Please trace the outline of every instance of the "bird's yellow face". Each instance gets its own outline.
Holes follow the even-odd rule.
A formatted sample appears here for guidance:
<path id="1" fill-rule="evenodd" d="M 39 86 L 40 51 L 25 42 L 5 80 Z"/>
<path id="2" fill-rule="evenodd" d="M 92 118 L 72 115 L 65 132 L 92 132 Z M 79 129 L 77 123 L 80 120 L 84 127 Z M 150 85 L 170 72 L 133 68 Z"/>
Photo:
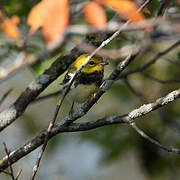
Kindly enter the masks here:
<path id="1" fill-rule="evenodd" d="M 88 64 L 85 65 L 81 70 L 82 73 L 86 73 L 89 74 L 93 73 L 97 71 L 100 72 L 98 71 L 103 71 L 104 67 L 105 64 L 106 66 L 107 62 L 103 61 L 103 59 L 101 58 L 93 57 L 89 60 Z M 88 54 L 84 54 L 80 56 L 79 56 L 74 63 L 72 63 L 69 69 L 70 72 L 74 72 L 75 71 L 80 67 L 83 62 L 88 56 Z"/>

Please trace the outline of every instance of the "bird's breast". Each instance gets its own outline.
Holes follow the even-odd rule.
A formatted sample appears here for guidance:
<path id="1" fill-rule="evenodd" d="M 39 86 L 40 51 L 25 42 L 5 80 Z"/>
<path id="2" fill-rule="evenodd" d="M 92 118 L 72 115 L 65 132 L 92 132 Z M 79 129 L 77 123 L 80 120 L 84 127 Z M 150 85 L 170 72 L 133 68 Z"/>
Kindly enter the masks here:
<path id="1" fill-rule="evenodd" d="M 88 99 L 92 94 L 96 92 L 99 88 L 94 84 L 86 85 L 80 84 L 70 90 L 68 94 L 67 93 L 67 97 L 70 101 L 79 102 L 77 103 L 82 103 Z"/>

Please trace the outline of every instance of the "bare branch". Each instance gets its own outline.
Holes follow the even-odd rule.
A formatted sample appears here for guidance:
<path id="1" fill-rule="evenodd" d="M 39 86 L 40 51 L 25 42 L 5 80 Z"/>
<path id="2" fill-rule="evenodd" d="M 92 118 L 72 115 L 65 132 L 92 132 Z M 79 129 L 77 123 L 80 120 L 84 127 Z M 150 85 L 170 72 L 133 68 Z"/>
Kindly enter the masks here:
<path id="1" fill-rule="evenodd" d="M 170 103 L 174 101 L 178 98 L 180 98 L 180 89 L 179 89 L 170 93 L 165 96 L 158 99 L 154 102 L 149 104 L 146 104 L 134 110 L 127 114 L 120 116 L 112 116 L 100 119 L 96 121 L 92 121 L 85 123 L 73 123 L 68 126 L 64 125 L 64 123 L 57 123 L 51 132 L 50 137 L 51 138 L 59 133 L 68 132 L 85 131 L 108 125 L 123 123 L 128 120 L 132 119 L 136 119 L 153 111 Z M 47 134 L 47 131 L 44 131 L 30 141 L 28 142 L 20 148 L 10 153 L 9 157 L 12 164 L 13 163 L 14 163 L 37 148 L 41 145 L 42 145 Z M 61 121 L 65 122 L 68 120 L 72 122 L 77 117 L 79 113 L 84 114 L 86 109 L 85 108 L 84 110 L 82 106 L 80 106 L 79 110 L 73 113 L 73 117 L 72 115 L 67 117 L 63 120 Z M 6 169 L 8 166 L 7 156 L 2 159 L 2 160 L 0 164 L 0 169 Z M 88 102 L 83 105 L 84 107 L 88 106 Z"/>
<path id="2" fill-rule="evenodd" d="M 18 179 L 20 176 L 22 172 L 22 169 L 20 169 L 16 176 L 15 180 L 19 180 Z"/>
<path id="3" fill-rule="evenodd" d="M 162 33 L 165 37 L 170 38 L 172 38 L 176 36 L 179 36 L 179 30 L 178 26 L 179 22 L 179 17 L 173 18 L 170 19 L 172 20 L 168 20 L 164 18 L 160 17 L 156 18 L 154 18 L 143 21 L 138 22 L 129 24 L 121 31 L 123 32 L 134 31 L 148 27 L 158 27 L 158 32 Z M 91 26 L 85 25 L 72 25 L 68 27 L 67 31 L 67 35 L 71 35 L 78 34 L 86 35 L 86 34 L 99 32 L 99 29 L 95 28 Z M 111 32 L 109 33 L 117 31 L 119 28 L 119 27 L 123 25 L 123 23 L 119 23 L 111 21 L 107 24 L 106 28 L 102 30 L 104 33 Z M 166 29 L 166 31 L 164 34 L 164 29 Z M 152 33 L 157 33 L 154 31 L 152 31 Z"/>
<path id="4" fill-rule="evenodd" d="M 104 58 L 115 59 L 117 59 L 128 56 L 130 52 L 132 55 L 137 53 L 137 51 L 144 49 L 149 47 L 151 45 L 145 40 L 140 43 L 139 42 L 137 43 L 133 43 L 135 44 L 125 46 L 119 49 L 110 49 L 112 50 L 107 49 L 103 49 L 99 50 L 96 54 Z M 97 48 L 84 42 L 79 43 L 73 40 L 73 41 L 77 46 L 80 49 L 86 52 L 92 53 L 92 52 Z"/>
<path id="5" fill-rule="evenodd" d="M 2 173 L 12 176 L 10 175 L 12 174 L 7 171 L 1 169 L 0 172 L 2 172 Z"/>
<path id="6" fill-rule="evenodd" d="M 10 89 L 1 97 L 0 102 L 0 107 L 4 101 L 10 93 L 11 93 L 12 89 Z"/>
<path id="7" fill-rule="evenodd" d="M 156 56 L 154 57 L 146 63 L 138 67 L 127 71 L 123 73 L 119 76 L 119 78 L 123 78 L 127 77 L 127 76 L 132 74 L 135 73 L 144 71 L 145 69 L 149 67 L 153 64 L 160 58 L 168 53 L 175 48 L 180 45 L 180 40 L 177 41 L 177 42 L 171 45 L 171 46 L 164 50 L 156 54 Z"/>
<path id="8" fill-rule="evenodd" d="M 164 58 L 165 60 L 175 65 L 176 65 L 180 66 L 180 62 L 176 60 L 172 60 L 168 58 Z"/>
<path id="9" fill-rule="evenodd" d="M 10 171 L 10 175 L 12 179 L 13 180 L 15 180 L 13 169 L 10 161 L 9 155 L 9 151 L 8 150 L 5 142 L 3 142 L 3 144 L 4 150 L 7 155 L 8 160 L 8 164 Z"/>
<path id="10" fill-rule="evenodd" d="M 171 83 L 180 83 L 180 80 L 176 79 L 164 80 L 159 79 L 148 74 L 143 72 L 140 73 L 145 77 L 157 82 L 164 84 Z"/>
<path id="11" fill-rule="evenodd" d="M 135 131 L 139 134 L 144 138 L 149 141 L 153 144 L 154 144 L 160 148 L 166 151 L 180 154 L 180 150 L 176 148 L 171 148 L 163 145 L 154 139 L 150 137 L 141 130 L 134 122 L 131 122 L 129 123 L 132 128 L 136 130 Z"/>
<path id="12" fill-rule="evenodd" d="M 17 72 L 34 63 L 35 61 L 36 60 L 32 57 L 26 57 L 26 53 L 22 51 L 20 54 L 19 52 L 19 54 L 13 63 L 12 63 L 10 67 L 6 68 L 0 67 L 0 83 L 4 81 L 13 75 Z"/>
<path id="13" fill-rule="evenodd" d="M 32 103 L 35 103 L 46 99 L 51 97 L 58 96 L 56 95 L 62 94 L 62 89 L 58 90 L 54 92 L 44 95 L 41 96 L 35 99 Z"/>

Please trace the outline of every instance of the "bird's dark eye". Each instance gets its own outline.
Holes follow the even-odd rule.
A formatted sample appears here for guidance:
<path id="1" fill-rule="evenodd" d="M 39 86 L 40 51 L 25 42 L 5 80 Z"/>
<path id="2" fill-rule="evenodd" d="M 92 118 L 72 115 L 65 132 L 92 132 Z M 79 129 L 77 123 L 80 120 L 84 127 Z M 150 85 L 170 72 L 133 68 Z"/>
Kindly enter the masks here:
<path id="1" fill-rule="evenodd" d="M 96 63 L 92 61 L 89 62 L 90 65 L 94 65 Z"/>

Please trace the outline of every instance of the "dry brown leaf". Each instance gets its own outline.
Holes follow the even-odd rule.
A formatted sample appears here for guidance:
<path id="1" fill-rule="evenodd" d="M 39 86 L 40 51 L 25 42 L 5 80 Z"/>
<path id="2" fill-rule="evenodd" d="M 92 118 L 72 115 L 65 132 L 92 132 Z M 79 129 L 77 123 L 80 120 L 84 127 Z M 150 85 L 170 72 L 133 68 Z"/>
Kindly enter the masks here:
<path id="1" fill-rule="evenodd" d="M 113 8 L 114 9 L 122 15 L 127 19 L 131 20 L 131 21 L 135 22 L 139 21 L 144 20 L 144 16 L 139 12 L 138 13 L 138 9 L 135 4 L 135 3 L 131 2 L 133 1 L 127 0 L 103 0 L 104 4 L 108 6 Z"/>
<path id="2" fill-rule="evenodd" d="M 67 26 L 69 22 L 69 11 L 68 0 L 45 0 L 43 1 L 47 12 L 44 16 L 45 20 L 43 24 L 42 29 L 45 39 L 47 43 L 51 43 L 53 41 L 57 38 L 61 36 Z"/>
<path id="3" fill-rule="evenodd" d="M 32 8 L 29 14 L 27 19 L 27 23 L 30 27 L 30 33 L 32 34 L 39 28 L 43 25 L 44 19 L 45 8 L 44 5 L 44 1 L 39 2 L 36 6 L 35 6 Z M 48 11 L 47 12 L 48 14 Z"/>
<path id="4" fill-rule="evenodd" d="M 101 29 L 105 27 L 106 25 L 106 15 L 103 8 L 97 3 L 92 1 L 93 2 L 88 2 L 84 7 L 84 14 L 88 22 L 94 26 Z"/>
<path id="5" fill-rule="evenodd" d="M 18 25 L 14 23 L 12 19 L 6 18 L 5 17 L 2 21 L 2 27 L 4 32 L 8 37 L 12 39 L 19 40 L 21 38 L 17 27 L 16 25 Z"/>
<path id="6" fill-rule="evenodd" d="M 20 20 L 18 16 L 15 15 L 11 17 L 11 21 L 15 24 L 17 24 L 15 25 L 19 24 Z"/>
<path id="7" fill-rule="evenodd" d="M 68 0 L 43 0 L 35 6 L 31 11 L 29 14 L 27 24 L 31 27 L 30 32 L 30 33 L 34 33 L 38 28 L 42 27 L 42 31 L 45 39 L 47 43 L 49 43 L 53 41 L 57 38 L 61 36 L 68 24 L 69 20 L 69 13 Z"/>

